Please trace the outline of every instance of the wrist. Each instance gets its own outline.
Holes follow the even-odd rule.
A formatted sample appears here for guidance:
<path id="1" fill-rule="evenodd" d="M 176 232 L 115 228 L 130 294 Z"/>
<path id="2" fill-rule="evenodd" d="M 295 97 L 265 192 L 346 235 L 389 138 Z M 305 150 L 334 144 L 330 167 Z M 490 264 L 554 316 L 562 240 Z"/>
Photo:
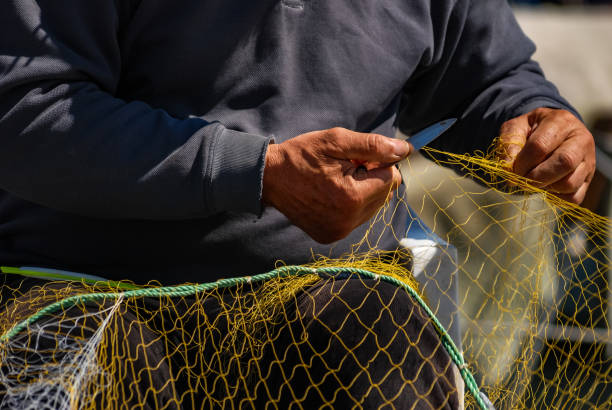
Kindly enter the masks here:
<path id="1" fill-rule="evenodd" d="M 276 206 L 275 197 L 276 187 L 278 180 L 278 171 L 282 163 L 282 149 L 280 144 L 270 143 L 268 146 L 265 159 L 265 164 L 263 178 L 262 201 L 264 205 Z"/>

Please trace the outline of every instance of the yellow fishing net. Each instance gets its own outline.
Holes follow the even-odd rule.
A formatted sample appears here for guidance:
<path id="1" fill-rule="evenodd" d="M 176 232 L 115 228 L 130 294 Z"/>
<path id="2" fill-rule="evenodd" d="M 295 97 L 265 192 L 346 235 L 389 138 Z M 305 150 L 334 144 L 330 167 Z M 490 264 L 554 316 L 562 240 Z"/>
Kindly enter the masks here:
<path id="1" fill-rule="evenodd" d="M 400 165 L 407 191 L 397 206 L 409 208 L 412 218 L 405 232 L 394 232 L 404 249 L 393 253 L 376 251 L 377 237 L 366 236 L 344 260 L 317 259 L 309 266 L 282 266 L 267 274 L 206 284 L 166 287 L 108 282 L 50 281 L 36 286 L 5 290 L 0 317 L 0 408 L 157 408 L 259 408 L 501 408 L 610 408 L 612 403 L 612 340 L 609 329 L 610 309 L 609 289 L 611 220 L 562 201 L 512 174 L 491 156 L 460 156 L 426 149 L 434 161 L 415 156 Z M 382 209 L 376 221 L 390 226 L 396 209 Z M 4 267 L 4 271 L 34 276 L 38 273 Z"/>

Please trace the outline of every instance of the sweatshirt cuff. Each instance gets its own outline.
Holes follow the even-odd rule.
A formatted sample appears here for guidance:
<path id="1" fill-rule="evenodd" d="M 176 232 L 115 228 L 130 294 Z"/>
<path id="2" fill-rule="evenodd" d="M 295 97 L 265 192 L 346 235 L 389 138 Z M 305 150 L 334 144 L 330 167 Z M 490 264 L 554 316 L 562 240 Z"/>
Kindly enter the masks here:
<path id="1" fill-rule="evenodd" d="M 514 115 L 512 118 L 531 112 L 535 109 L 543 107 L 547 108 L 558 109 L 563 109 L 568 111 L 575 115 L 579 120 L 583 121 L 581 116 L 572 106 L 568 104 L 564 104 L 551 98 L 541 98 L 534 99 L 522 104 L 515 109 Z"/>
<path id="2" fill-rule="evenodd" d="M 208 209 L 213 212 L 231 211 L 236 212 L 247 212 L 259 215 L 262 211 L 262 200 L 263 178 L 267 148 L 272 138 L 263 136 L 235 131 L 220 126 L 210 151 L 208 160 L 210 164 L 208 189 L 205 189 L 205 200 Z"/>

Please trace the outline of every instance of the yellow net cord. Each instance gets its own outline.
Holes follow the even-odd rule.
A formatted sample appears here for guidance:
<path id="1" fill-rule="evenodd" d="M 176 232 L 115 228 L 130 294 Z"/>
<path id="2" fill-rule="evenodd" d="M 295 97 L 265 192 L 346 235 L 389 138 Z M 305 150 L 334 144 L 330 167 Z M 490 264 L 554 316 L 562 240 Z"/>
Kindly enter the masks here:
<path id="1" fill-rule="evenodd" d="M 0 316 L 0 408 L 240 408 L 488 408 L 610 408 L 612 403 L 612 340 L 609 328 L 609 290 L 612 220 L 563 201 L 508 171 L 508 164 L 495 160 L 496 152 L 471 156 L 424 150 L 434 161 L 415 156 L 400 165 L 407 191 L 393 210 L 387 205 L 372 222 L 392 229 L 394 215 L 400 207 L 410 208 L 409 232 L 423 220 L 430 229 L 420 230 L 433 239 L 391 253 L 377 250 L 378 237 L 369 232 L 341 261 L 315 256 L 311 265 L 284 268 L 251 278 L 229 279 L 209 284 L 162 288 L 156 285 L 136 286 L 128 282 L 49 281 L 30 288 L 11 289 Z M 403 245 L 405 232 L 393 232 Z"/>

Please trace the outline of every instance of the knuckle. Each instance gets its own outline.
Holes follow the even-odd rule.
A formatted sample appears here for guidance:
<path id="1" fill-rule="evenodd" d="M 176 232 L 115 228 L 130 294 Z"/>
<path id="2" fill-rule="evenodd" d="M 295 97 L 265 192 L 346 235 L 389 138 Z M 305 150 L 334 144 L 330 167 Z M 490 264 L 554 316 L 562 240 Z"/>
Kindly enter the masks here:
<path id="1" fill-rule="evenodd" d="M 382 147 L 383 141 L 381 136 L 377 134 L 367 134 L 367 138 L 366 143 L 367 149 L 371 152 L 378 152 L 380 151 Z"/>
<path id="2" fill-rule="evenodd" d="M 539 107 L 534 110 L 532 112 L 538 116 L 544 116 L 548 114 L 552 111 L 550 108 L 544 107 Z"/>
<path id="3" fill-rule="evenodd" d="M 575 153 L 567 151 L 563 151 L 558 154 L 558 161 L 562 169 L 568 169 L 573 170 L 578 166 L 580 161 Z"/>
<path id="4" fill-rule="evenodd" d="M 580 192 L 574 192 L 576 193 L 565 195 L 560 196 L 567 201 L 572 203 L 579 204 L 583 201 L 584 197 L 584 194 Z"/>
<path id="5" fill-rule="evenodd" d="M 506 121 L 501 125 L 500 130 L 501 133 L 506 133 L 511 132 L 517 128 L 519 126 L 525 121 L 525 116 L 518 116 L 520 117 L 513 118 Z"/>
<path id="6" fill-rule="evenodd" d="M 595 158 L 595 149 L 596 147 L 594 138 L 591 133 L 586 130 L 586 131 L 582 136 L 581 138 L 583 142 L 584 150 L 588 157 L 586 158 L 591 157 Z"/>
<path id="7" fill-rule="evenodd" d="M 596 146 L 594 138 L 592 134 L 590 133 L 588 133 L 586 137 L 585 136 L 587 147 L 586 149 L 589 154 L 593 153 L 591 154 L 594 156 L 595 156 Z"/>
<path id="8" fill-rule="evenodd" d="M 549 142 L 548 144 L 549 137 L 546 136 L 548 135 L 544 135 L 539 138 L 532 141 L 530 145 L 531 150 L 534 155 L 538 157 L 543 157 L 547 155 L 548 154 L 548 150 Z"/>
<path id="9" fill-rule="evenodd" d="M 328 133 L 330 137 L 337 139 L 342 137 L 346 130 L 344 128 L 340 127 L 332 127 L 334 128 L 330 128 L 327 132 Z"/>
<path id="10" fill-rule="evenodd" d="M 570 112 L 566 110 L 557 110 L 556 112 L 559 117 L 564 120 L 568 122 L 570 122 L 578 119 Z"/>
<path id="11" fill-rule="evenodd" d="M 570 180 L 571 179 L 567 177 L 557 182 L 551 187 L 553 192 L 564 193 L 572 193 L 576 191 L 578 187 Z"/>
<path id="12" fill-rule="evenodd" d="M 574 195 L 572 199 L 574 203 L 579 204 L 581 204 L 584 200 L 586 196 L 586 192 L 579 192 Z"/>

